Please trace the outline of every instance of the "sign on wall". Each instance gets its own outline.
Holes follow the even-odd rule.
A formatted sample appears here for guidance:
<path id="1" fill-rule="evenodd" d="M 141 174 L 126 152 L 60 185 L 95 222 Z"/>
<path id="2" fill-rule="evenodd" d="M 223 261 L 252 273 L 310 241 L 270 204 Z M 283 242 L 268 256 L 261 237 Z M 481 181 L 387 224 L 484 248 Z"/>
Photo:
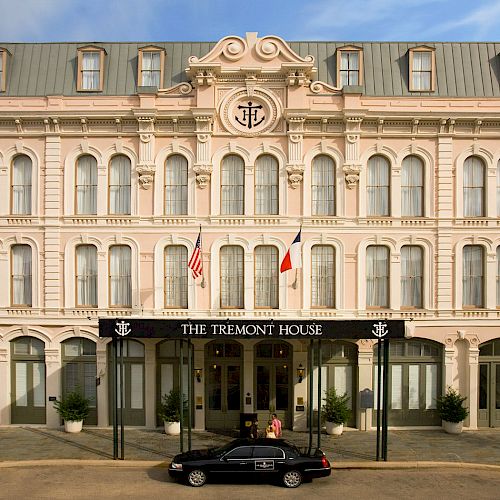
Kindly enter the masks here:
<path id="1" fill-rule="evenodd" d="M 99 319 L 99 337 L 134 338 L 207 339 L 264 339 L 268 338 L 277 340 L 304 339 L 384 339 L 404 338 L 404 320 L 334 320 L 326 321 L 304 320 L 291 321 L 268 319 L 270 320 L 180 320 L 121 318 L 119 319 Z"/>

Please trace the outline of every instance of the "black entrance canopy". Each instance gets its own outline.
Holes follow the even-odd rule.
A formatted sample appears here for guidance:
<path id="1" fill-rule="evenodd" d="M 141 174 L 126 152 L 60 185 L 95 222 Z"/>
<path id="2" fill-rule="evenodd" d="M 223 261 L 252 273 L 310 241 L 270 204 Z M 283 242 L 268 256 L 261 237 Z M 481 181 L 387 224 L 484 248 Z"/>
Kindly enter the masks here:
<path id="1" fill-rule="evenodd" d="M 311 320 L 277 320 L 229 319 L 225 320 L 213 319 L 150 319 L 121 318 L 117 319 L 99 319 L 99 337 L 128 338 L 146 338 L 195 339 L 199 338 L 218 339 L 270 338 L 279 340 L 302 339 L 316 340 L 323 339 L 391 339 L 404 338 L 404 320 L 327 320 L 323 321 Z"/>

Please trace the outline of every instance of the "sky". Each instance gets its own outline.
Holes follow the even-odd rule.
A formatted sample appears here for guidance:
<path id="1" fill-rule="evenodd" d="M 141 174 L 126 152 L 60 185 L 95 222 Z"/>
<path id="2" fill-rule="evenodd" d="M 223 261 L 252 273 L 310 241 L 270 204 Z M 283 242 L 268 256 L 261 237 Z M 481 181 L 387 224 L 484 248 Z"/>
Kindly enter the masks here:
<path id="1" fill-rule="evenodd" d="M 227 35 L 244 36 L 247 31 L 257 31 L 259 36 L 276 35 L 290 41 L 322 40 L 343 41 L 500 41 L 500 0 L 236 0 L 0 0 L 0 41 L 9 42 L 91 41 L 215 41 Z"/>

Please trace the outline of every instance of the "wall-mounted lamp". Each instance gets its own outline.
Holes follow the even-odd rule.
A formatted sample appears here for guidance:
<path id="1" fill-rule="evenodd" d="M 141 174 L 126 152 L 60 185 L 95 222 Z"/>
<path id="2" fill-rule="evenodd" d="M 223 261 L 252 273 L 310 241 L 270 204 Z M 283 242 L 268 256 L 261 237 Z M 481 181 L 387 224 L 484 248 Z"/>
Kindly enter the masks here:
<path id="1" fill-rule="evenodd" d="M 197 368 L 195 369 L 194 370 L 194 376 L 195 376 L 198 383 L 201 382 L 202 373 L 202 369 L 201 368 Z"/>
<path id="2" fill-rule="evenodd" d="M 300 365 L 299 363 L 298 369 L 297 367 L 297 372 L 298 382 L 301 383 L 303 379 L 305 374 L 305 370 L 301 363 Z"/>

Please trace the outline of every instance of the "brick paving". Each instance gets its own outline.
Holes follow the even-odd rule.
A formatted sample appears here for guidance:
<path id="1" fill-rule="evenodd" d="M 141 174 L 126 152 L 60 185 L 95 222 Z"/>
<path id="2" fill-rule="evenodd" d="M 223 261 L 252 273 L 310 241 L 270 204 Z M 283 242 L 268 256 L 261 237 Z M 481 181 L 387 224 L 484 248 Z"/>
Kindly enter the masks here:
<path id="1" fill-rule="evenodd" d="M 441 430 L 390 430 L 388 444 L 388 460 L 402 462 L 424 461 L 470 463 L 500 465 L 500 429 L 487 429 L 478 431 L 465 431 L 459 435 L 450 435 Z M 0 461 L 17 461 L 61 459 L 98 460 L 113 459 L 112 429 L 95 428 L 91 427 L 78 434 L 69 434 L 60 430 L 30 427 L 0 427 Z M 148 430 L 132 428 L 125 428 L 125 460 L 164 461 L 169 459 L 179 452 L 180 441 L 178 436 L 167 436 L 160 430 Z M 321 434 L 321 447 L 333 462 L 354 462 L 367 463 L 375 460 L 376 446 L 376 433 L 372 431 L 366 432 L 347 430 L 342 436 L 336 437 Z M 192 431 L 192 449 L 219 446 L 231 440 L 231 436 L 206 432 Z M 308 445 L 309 433 L 285 431 L 283 437 L 301 447 Z M 317 445 L 317 436 L 313 434 L 313 446 Z M 187 449 L 187 436 L 185 436 L 185 449 Z"/>

